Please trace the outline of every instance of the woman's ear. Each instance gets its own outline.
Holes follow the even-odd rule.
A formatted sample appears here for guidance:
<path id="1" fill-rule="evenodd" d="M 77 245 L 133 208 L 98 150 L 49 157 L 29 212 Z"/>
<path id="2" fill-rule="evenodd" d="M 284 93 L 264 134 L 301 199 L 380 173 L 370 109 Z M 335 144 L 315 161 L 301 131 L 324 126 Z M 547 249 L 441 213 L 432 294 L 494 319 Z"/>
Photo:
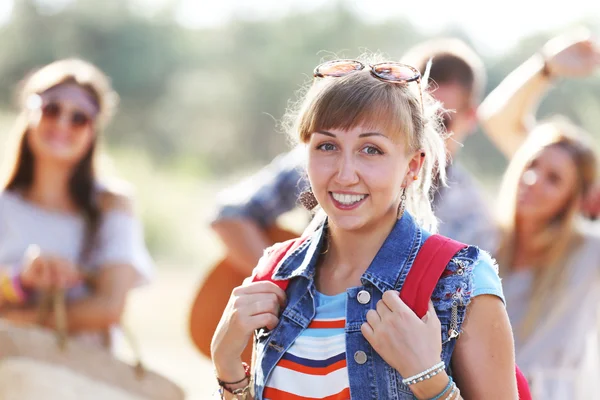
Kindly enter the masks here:
<path id="1" fill-rule="evenodd" d="M 419 150 L 413 154 L 409 162 L 407 175 L 405 181 L 405 185 L 408 186 L 413 182 L 419 179 L 419 175 L 421 171 L 426 155 L 426 154 L 423 150 Z"/>

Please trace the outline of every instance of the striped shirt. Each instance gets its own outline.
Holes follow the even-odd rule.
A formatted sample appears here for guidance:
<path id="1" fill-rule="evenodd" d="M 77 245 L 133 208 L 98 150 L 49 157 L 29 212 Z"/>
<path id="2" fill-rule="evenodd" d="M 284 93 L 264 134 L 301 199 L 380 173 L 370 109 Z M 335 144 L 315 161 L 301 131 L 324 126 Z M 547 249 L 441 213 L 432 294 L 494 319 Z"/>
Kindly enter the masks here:
<path id="1" fill-rule="evenodd" d="M 333 296 L 328 296 L 317 292 L 316 297 L 316 313 L 315 317 L 307 329 L 299 336 L 274 369 L 267 383 L 264 394 L 265 400 L 310 400 L 314 399 L 337 400 L 345 400 L 350 399 L 348 374 L 346 365 L 345 326 L 346 292 Z"/>

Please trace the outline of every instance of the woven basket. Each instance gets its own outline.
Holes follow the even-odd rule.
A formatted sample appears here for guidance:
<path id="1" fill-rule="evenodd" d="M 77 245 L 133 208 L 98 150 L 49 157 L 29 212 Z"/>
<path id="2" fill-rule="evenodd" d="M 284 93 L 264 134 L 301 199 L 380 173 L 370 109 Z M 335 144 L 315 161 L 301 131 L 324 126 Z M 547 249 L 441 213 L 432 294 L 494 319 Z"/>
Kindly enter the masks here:
<path id="1" fill-rule="evenodd" d="M 58 332 L 37 326 L 17 326 L 5 320 L 0 319 L 0 400 L 122 400 L 180 400 L 185 398 L 183 391 L 175 384 L 159 374 L 144 369 L 139 365 L 135 367 L 117 359 L 106 349 L 74 340 L 65 340 L 65 335 Z M 64 317 L 64 311 L 56 310 L 55 315 Z M 65 327 L 64 321 L 56 325 Z"/>

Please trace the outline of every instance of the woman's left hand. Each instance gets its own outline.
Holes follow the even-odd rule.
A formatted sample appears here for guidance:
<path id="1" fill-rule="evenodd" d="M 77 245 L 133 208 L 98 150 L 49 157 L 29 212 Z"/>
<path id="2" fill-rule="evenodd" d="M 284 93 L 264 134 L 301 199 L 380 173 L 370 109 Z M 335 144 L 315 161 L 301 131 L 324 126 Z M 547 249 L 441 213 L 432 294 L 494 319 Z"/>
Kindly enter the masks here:
<path id="1" fill-rule="evenodd" d="M 388 291 L 383 294 L 382 299 L 377 304 L 376 308 L 367 312 L 367 322 L 362 325 L 361 330 L 364 336 L 371 345 L 384 360 L 404 377 L 413 376 L 431 367 L 440 362 L 442 348 L 441 331 L 441 324 L 430 301 L 427 314 L 421 319 L 401 300 L 397 291 Z"/>

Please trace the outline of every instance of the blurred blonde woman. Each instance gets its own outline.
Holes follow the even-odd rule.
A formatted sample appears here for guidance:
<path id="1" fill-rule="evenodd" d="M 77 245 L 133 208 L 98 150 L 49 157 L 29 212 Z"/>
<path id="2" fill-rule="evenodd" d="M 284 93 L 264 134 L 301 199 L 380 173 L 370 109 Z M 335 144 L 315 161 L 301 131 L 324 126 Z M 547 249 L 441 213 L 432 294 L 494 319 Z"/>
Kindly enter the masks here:
<path id="1" fill-rule="evenodd" d="M 43 323 L 52 327 L 55 319 L 50 315 L 43 321 L 39 321 L 38 304 L 43 293 L 57 290 L 66 292 L 68 329 L 71 335 L 106 346 L 109 331 L 119 323 L 129 291 L 147 279 L 151 273 L 152 263 L 144 243 L 141 223 L 133 216 L 131 198 L 110 189 L 99 180 L 95 166 L 100 130 L 109 119 L 116 105 L 117 97 L 104 73 L 90 63 L 75 59 L 56 61 L 36 71 L 24 81 L 20 93 L 21 110 L 13 133 L 14 147 L 9 149 L 6 159 L 6 177 L 0 193 L 0 317 L 15 323 Z"/>
<path id="2" fill-rule="evenodd" d="M 535 121 L 535 108 L 544 92 L 557 77 L 589 76 L 600 63 L 600 54 L 592 41 L 580 33 L 556 37 L 544 47 L 543 54 L 532 57 L 506 78 L 485 100 L 480 110 L 484 129 L 511 160 L 501 188 L 499 214 L 502 237 L 497 253 L 509 314 L 514 331 L 517 362 L 529 379 L 535 399 L 588 399 L 597 397 L 597 380 L 600 375 L 599 321 L 597 313 L 600 302 L 600 239 L 590 231 L 590 225 L 582 220 L 582 205 L 589 196 L 596 180 L 597 160 L 588 135 L 564 117 L 554 117 L 541 123 Z"/>

